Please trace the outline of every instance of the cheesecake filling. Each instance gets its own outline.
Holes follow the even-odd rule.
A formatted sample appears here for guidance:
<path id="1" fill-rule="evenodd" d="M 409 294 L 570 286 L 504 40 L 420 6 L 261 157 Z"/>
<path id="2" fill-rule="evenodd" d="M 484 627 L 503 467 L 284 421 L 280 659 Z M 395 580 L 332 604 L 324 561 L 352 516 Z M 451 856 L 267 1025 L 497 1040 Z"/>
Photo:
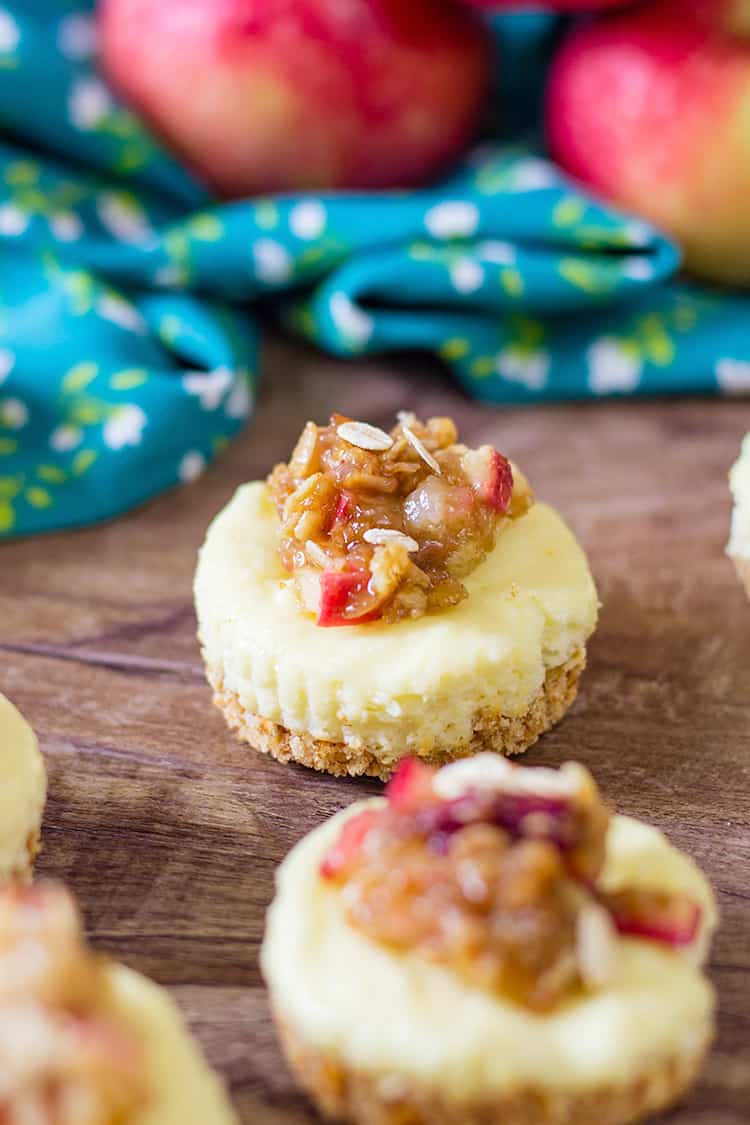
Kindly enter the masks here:
<path id="1" fill-rule="evenodd" d="M 31 727 L 6 697 L 0 694 L 0 880 L 12 877 L 24 877 L 28 874 L 40 826 L 46 794 L 46 773 L 42 756 Z"/>
<path id="2" fill-rule="evenodd" d="M 727 548 L 727 553 L 736 559 L 750 561 L 750 434 L 744 438 L 740 457 L 733 467 L 730 474 L 730 485 L 735 504 L 733 512 L 730 538 Z"/>
<path id="3" fill-rule="evenodd" d="M 547 673 L 580 653 L 597 620 L 597 593 L 583 551 L 559 516 L 545 504 L 537 501 L 523 518 L 510 522 L 489 557 L 465 580 L 470 596 L 448 611 L 400 621 L 398 627 L 379 622 L 352 628 L 321 628 L 297 604 L 294 579 L 284 569 L 278 556 L 278 516 L 263 482 L 244 485 L 212 525 L 201 552 L 195 586 L 200 636 L 205 660 L 214 681 L 236 695 L 243 709 L 315 738 L 371 748 L 386 762 L 413 754 L 453 753 L 472 739 L 478 716 L 522 716 L 542 693 Z"/>
<path id="4" fill-rule="evenodd" d="M 342 626 L 419 617 L 457 604 L 469 595 L 463 580 L 493 551 L 498 533 L 506 523 L 524 514 L 534 501 L 523 475 L 489 444 L 473 450 L 459 443 L 455 424 L 449 418 L 435 417 L 422 424 L 413 414 L 402 413 L 391 432 L 335 414 L 326 427 L 308 421 L 288 463 L 277 464 L 266 482 L 279 516 L 279 555 L 284 568 L 294 576 L 300 606 L 323 626 Z"/>
<path id="5" fill-rule="evenodd" d="M 547 1012 L 584 993 L 607 987 L 617 971 L 618 934 L 636 936 L 672 948 L 693 946 L 702 925 L 702 908 L 687 895 L 633 884 L 613 890 L 601 886 L 611 817 L 588 771 L 572 762 L 557 770 L 520 768 L 490 753 L 435 770 L 413 759 L 404 761 L 388 786 L 386 803 L 349 819 L 320 865 L 320 878 L 338 886 L 348 922 L 369 939 L 404 953 L 415 953 L 449 968 L 467 982 L 535 1012 Z"/>

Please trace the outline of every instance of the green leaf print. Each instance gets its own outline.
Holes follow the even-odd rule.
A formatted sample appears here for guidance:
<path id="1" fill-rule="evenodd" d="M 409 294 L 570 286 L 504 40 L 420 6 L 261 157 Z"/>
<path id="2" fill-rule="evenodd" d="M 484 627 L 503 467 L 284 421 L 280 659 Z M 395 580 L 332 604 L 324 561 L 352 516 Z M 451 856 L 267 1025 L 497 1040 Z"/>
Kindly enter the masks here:
<path id="1" fill-rule="evenodd" d="M 98 364 L 90 361 L 84 361 L 77 364 L 67 372 L 62 381 L 61 386 L 63 393 L 70 394 L 79 392 L 89 385 L 96 377 L 99 371 Z"/>
<path id="2" fill-rule="evenodd" d="M 569 196 L 563 198 L 557 203 L 552 212 L 552 222 L 554 226 L 561 228 L 565 228 L 577 225 L 585 214 L 586 208 L 585 202 L 574 196 Z"/>

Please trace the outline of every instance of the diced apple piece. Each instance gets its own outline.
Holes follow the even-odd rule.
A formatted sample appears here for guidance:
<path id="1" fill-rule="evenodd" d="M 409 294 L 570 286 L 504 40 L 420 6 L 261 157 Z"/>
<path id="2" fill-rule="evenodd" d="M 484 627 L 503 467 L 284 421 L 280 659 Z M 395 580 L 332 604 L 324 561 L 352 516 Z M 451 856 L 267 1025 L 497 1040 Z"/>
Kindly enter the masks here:
<path id="1" fill-rule="evenodd" d="M 634 888 L 605 895 L 602 901 L 611 914 L 618 933 L 628 936 L 640 937 L 676 947 L 688 946 L 694 942 L 698 934 L 702 918 L 702 908 L 685 894 L 673 894 L 646 889 Z"/>
<path id="2" fill-rule="evenodd" d="M 375 620 L 380 616 L 380 610 L 368 610 L 359 614 L 355 612 L 357 599 L 366 591 L 370 576 L 370 572 L 362 567 L 338 570 L 331 569 L 322 572 L 320 579 L 320 603 L 317 624 L 325 627 L 361 624 Z"/>
<path id="3" fill-rule="evenodd" d="M 318 471 L 320 461 L 318 442 L 319 429 L 313 422 L 308 420 L 299 438 L 289 461 L 289 468 L 292 475 L 296 478 L 303 479 Z"/>
<path id="4" fill-rule="evenodd" d="M 407 530 L 416 536 L 434 534 L 439 538 L 448 533 L 453 526 L 465 524 L 467 515 L 474 507 L 475 499 L 472 489 L 467 486 L 451 484 L 436 476 L 431 476 L 406 496 L 404 503 L 404 512 Z"/>
<path id="5" fill-rule="evenodd" d="M 346 519 L 351 513 L 353 506 L 352 496 L 347 491 L 341 491 L 338 496 L 333 512 L 332 520 L 332 524 L 340 522 Z"/>
<path id="6" fill-rule="evenodd" d="M 474 789 L 458 797 L 442 802 L 435 807 L 430 830 L 442 834 L 451 834 L 473 823 L 486 823 L 501 828 L 514 838 L 526 835 L 533 820 L 533 837 L 548 840 L 564 852 L 575 844 L 577 835 L 576 819 L 571 803 L 563 798 L 553 798 L 540 795 L 513 793 L 500 794 Z"/>
<path id="7" fill-rule="evenodd" d="M 359 850 L 365 838 L 378 820 L 381 810 L 377 809 L 367 809 L 347 820 L 343 827 L 340 835 L 323 860 L 319 869 L 322 877 L 328 879 L 335 879 L 344 873 L 350 865 L 354 857 Z"/>
<path id="8" fill-rule="evenodd" d="M 415 757 L 409 757 L 401 762 L 386 787 L 386 796 L 393 809 L 403 813 L 414 812 L 437 798 L 433 789 L 432 781 L 436 771 Z"/>
<path id="9" fill-rule="evenodd" d="M 479 498 L 490 507 L 502 514 L 506 513 L 510 507 L 513 494 L 513 472 L 509 461 L 492 446 L 486 445 L 474 450 L 468 450 L 463 457 L 463 469 L 471 480 Z"/>
<path id="10" fill-rule="evenodd" d="M 321 572 L 312 566 L 305 566 L 297 569 L 294 576 L 300 602 L 306 610 L 317 617 L 320 611 L 321 597 Z"/>
<path id="11" fill-rule="evenodd" d="M 344 490 L 339 491 L 334 504 L 330 509 L 323 528 L 326 534 L 329 534 L 335 526 L 349 519 L 353 512 L 354 506 L 352 495 Z"/>

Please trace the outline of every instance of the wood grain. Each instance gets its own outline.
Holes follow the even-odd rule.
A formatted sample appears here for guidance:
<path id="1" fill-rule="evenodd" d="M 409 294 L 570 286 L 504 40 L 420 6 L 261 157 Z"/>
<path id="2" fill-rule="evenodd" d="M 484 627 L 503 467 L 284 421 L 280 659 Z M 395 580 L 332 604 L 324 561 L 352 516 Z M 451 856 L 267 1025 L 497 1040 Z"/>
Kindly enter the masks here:
<path id="1" fill-rule="evenodd" d="M 469 439 L 493 441 L 525 467 L 540 494 L 561 508 L 589 551 L 604 607 L 579 700 L 568 719 L 529 753 L 529 762 L 553 764 L 574 756 L 593 768 L 606 795 L 623 810 L 661 825 L 707 869 L 717 887 L 724 920 L 710 966 L 720 997 L 720 1035 L 702 1082 L 688 1103 L 662 1120 L 673 1125 L 739 1125 L 748 1121 L 750 1086 L 750 608 L 723 553 L 730 513 L 725 474 L 750 423 L 750 405 L 726 402 L 602 403 L 497 411 L 470 402 L 432 365 L 408 359 L 345 365 L 275 341 L 266 358 L 267 377 L 252 426 L 201 480 L 105 527 L 0 546 L 0 687 L 24 710 L 40 736 L 51 776 L 40 871 L 67 879 L 80 897 L 93 942 L 172 988 L 210 1057 L 227 1077 L 243 1122 L 254 1125 L 306 1125 L 316 1119 L 278 1057 L 258 968 L 258 949 L 276 865 L 300 835 L 352 800 L 380 789 L 377 783 L 339 781 L 266 760 L 234 742 L 210 704 L 195 639 L 190 590 L 196 552 L 209 521 L 241 482 L 263 474 L 286 453 L 306 417 L 324 418 L 334 408 L 387 425 L 398 408 L 455 415 Z"/>

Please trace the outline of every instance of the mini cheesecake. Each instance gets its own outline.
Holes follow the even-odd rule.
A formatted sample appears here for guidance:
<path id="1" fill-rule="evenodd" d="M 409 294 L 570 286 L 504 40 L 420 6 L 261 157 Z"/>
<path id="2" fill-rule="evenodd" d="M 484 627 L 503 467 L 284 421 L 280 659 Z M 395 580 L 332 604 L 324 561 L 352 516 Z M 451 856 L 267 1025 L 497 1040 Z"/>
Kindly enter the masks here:
<path id="1" fill-rule="evenodd" d="M 79 915 L 69 893 L 56 884 L 40 883 L 31 887 L 8 883 L 0 888 L 0 1121 L 9 1125 L 156 1125 L 238 1125 L 219 1078 L 208 1068 L 168 993 L 140 975 L 89 950 L 82 935 Z"/>
<path id="2" fill-rule="evenodd" d="M 730 485 L 734 501 L 730 539 L 727 548 L 727 553 L 733 561 L 739 576 L 750 597 L 750 434 L 744 438 L 740 457 L 732 469 L 730 475 Z"/>
<path id="3" fill-rule="evenodd" d="M 7 698 L 0 694 L 0 880 L 11 878 L 25 878 L 30 875 L 33 862 L 39 848 L 41 820 L 46 796 L 46 774 L 43 760 L 35 737 L 29 725 Z"/>
<path id="4" fill-rule="evenodd" d="M 382 799 L 357 803 L 304 838 L 280 867 L 260 958 L 280 1036 L 290 1067 L 325 1116 L 362 1125 L 624 1125 L 667 1107 L 692 1084 L 713 1034 L 714 993 L 701 969 L 717 920 L 708 880 L 658 830 L 626 816 L 609 815 L 588 772 L 573 763 L 556 770 L 520 768 L 495 755 L 481 755 L 434 770 L 415 761 L 402 763 Z"/>
<path id="5" fill-rule="evenodd" d="M 597 593 L 582 550 L 555 510 L 535 500 L 524 475 L 492 446 L 470 449 L 459 443 L 454 423 L 441 417 L 422 425 L 411 415 L 401 415 L 391 433 L 337 416 L 325 428 L 308 423 L 289 462 L 276 467 L 266 482 L 245 484 L 211 525 L 200 556 L 194 585 L 200 641 L 215 700 L 232 728 L 259 750 L 336 774 L 369 774 L 386 779 L 402 757 L 414 755 L 437 764 L 484 749 L 512 755 L 524 750 L 563 716 L 573 701 L 598 611 Z"/>

